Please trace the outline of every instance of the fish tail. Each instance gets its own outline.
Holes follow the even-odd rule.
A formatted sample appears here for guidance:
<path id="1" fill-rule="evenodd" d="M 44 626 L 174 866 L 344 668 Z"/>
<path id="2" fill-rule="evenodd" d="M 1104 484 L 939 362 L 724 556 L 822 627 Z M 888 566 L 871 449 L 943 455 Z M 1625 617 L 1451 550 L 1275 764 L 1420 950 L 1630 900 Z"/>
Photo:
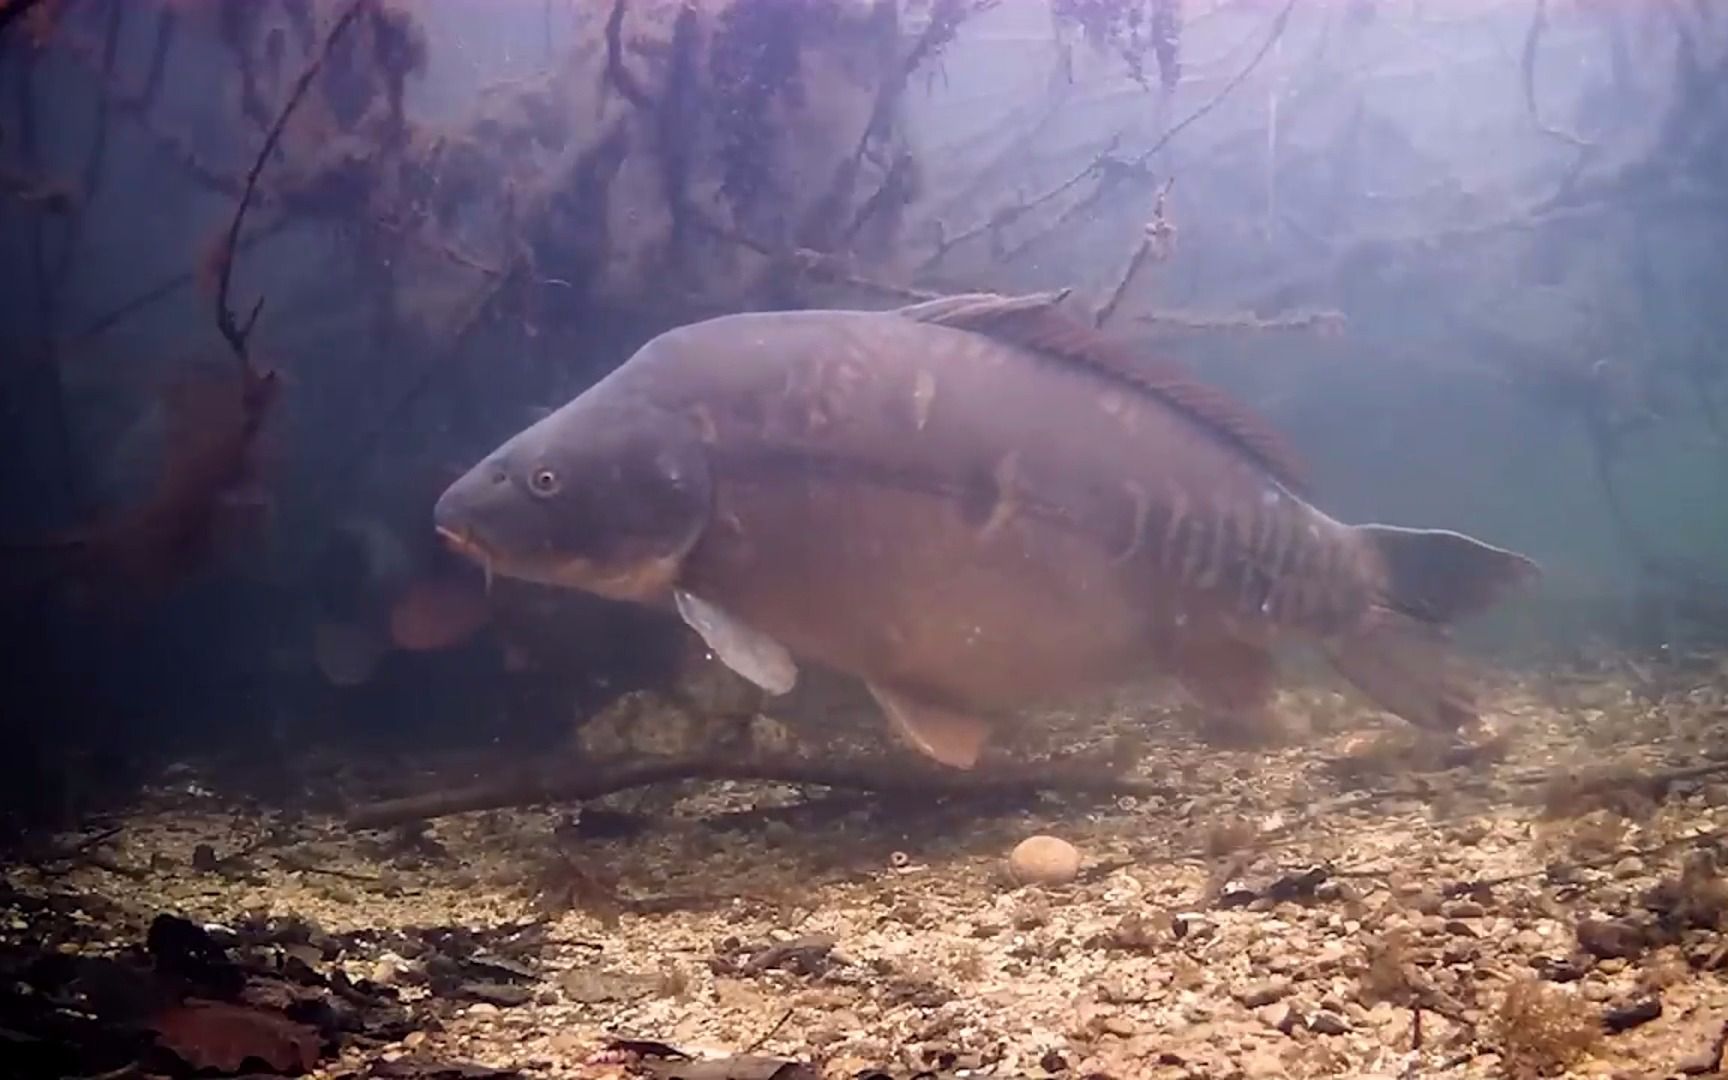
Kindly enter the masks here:
<path id="1" fill-rule="evenodd" d="M 1452 647 L 1447 630 L 1452 622 L 1487 608 L 1509 590 L 1535 576 L 1538 566 L 1526 557 L 1453 532 L 1367 525 L 1354 528 L 1377 563 L 1375 598 L 1367 614 L 1349 632 L 1326 643 L 1328 656 L 1338 671 L 1381 706 L 1421 728 L 1454 732 L 1478 718 L 1474 681 L 1466 664 Z"/>
<path id="2" fill-rule="evenodd" d="M 1380 525 L 1358 525 L 1352 531 L 1365 542 L 1380 564 L 1380 602 L 1386 607 L 1426 623 L 1446 625 L 1490 607 L 1505 593 L 1537 575 L 1538 565 L 1523 555 L 1487 544 L 1457 532 L 1400 528 Z"/>

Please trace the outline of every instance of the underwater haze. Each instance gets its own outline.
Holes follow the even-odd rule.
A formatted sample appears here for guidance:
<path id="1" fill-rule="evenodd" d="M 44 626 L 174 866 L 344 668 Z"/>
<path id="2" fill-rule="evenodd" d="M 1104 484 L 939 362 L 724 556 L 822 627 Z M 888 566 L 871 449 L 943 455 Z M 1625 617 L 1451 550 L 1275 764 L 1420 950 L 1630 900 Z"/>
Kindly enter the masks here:
<path id="1" fill-rule="evenodd" d="M 3 1076 L 1120 1077 L 1715 1075 L 1728 1036 L 1728 321 L 1728 6 L 1683 0 L 0 0 L 0 565 L 6 677 L 0 696 L 0 1072 Z"/>

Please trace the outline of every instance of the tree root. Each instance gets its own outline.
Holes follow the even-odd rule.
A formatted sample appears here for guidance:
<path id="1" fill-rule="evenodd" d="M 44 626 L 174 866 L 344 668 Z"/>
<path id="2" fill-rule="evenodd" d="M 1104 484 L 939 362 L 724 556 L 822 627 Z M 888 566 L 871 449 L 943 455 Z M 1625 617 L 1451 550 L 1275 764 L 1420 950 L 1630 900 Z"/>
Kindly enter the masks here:
<path id="1" fill-rule="evenodd" d="M 582 801 L 629 789 L 688 780 L 726 780 L 797 784 L 903 794 L 1027 794 L 1055 790 L 1107 795 L 1171 795 L 1173 790 L 1164 784 L 1111 772 L 1097 766 L 1019 766 L 976 772 L 941 770 L 893 759 L 822 764 L 794 758 L 744 760 L 674 757 L 591 763 L 568 762 L 561 768 L 531 769 L 479 783 L 360 805 L 347 817 L 350 829 L 386 828 L 408 822 L 473 811 Z"/>

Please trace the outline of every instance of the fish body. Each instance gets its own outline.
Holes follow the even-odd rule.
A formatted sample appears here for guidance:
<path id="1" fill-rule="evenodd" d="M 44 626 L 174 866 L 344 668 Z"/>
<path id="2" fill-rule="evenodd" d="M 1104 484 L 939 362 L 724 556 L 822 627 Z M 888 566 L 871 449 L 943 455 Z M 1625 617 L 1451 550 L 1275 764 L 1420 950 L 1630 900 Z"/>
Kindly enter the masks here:
<path id="1" fill-rule="evenodd" d="M 1059 296 L 966 296 L 889 312 L 811 311 L 751 313 L 718 318 L 667 331 L 574 401 L 513 438 L 444 494 L 434 516 L 456 546 L 500 572 L 675 609 L 729 665 L 773 692 L 789 689 L 801 659 L 863 678 L 900 734 L 933 758 L 964 767 L 977 758 L 994 716 L 1150 671 L 1174 673 L 1201 702 L 1232 715 L 1264 710 L 1272 692 L 1272 647 L 1290 636 L 1326 643 L 1340 669 L 1390 709 L 1428 727 L 1455 727 L 1475 713 L 1439 633 L 1452 617 L 1481 606 L 1535 568 L 1527 559 L 1453 533 L 1343 525 L 1305 500 L 1289 454 L 1260 422 L 1174 369 L 1144 361 L 1060 313 Z"/>

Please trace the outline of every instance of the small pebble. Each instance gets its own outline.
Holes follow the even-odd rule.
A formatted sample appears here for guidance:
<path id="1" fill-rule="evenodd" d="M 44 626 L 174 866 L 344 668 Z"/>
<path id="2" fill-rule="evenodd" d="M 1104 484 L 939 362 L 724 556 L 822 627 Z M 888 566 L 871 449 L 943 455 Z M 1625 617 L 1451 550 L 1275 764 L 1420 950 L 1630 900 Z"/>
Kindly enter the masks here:
<path id="1" fill-rule="evenodd" d="M 1578 922 L 1575 929 L 1577 940 L 1581 948 L 1599 958 L 1624 958 L 1636 956 L 1643 952 L 1647 945 L 1645 935 L 1638 927 L 1622 920 L 1598 919 L 1583 919 Z"/>
<path id="2" fill-rule="evenodd" d="M 1250 1008 L 1256 1008 L 1275 1003 L 1287 995 L 1291 988 L 1289 979 L 1275 978 L 1249 985 L 1236 993 L 1236 997 L 1244 1005 Z"/>
<path id="3" fill-rule="evenodd" d="M 1256 1015 L 1266 1024 L 1284 1034 L 1289 1035 L 1297 1028 L 1303 1026 L 1302 1018 L 1299 1012 L 1289 1004 L 1282 1002 L 1264 1006 L 1256 1010 Z"/>
<path id="4" fill-rule="evenodd" d="M 1184 912 L 1176 915 L 1171 922 L 1174 936 L 1179 939 L 1191 938 L 1199 940 L 1213 936 L 1217 930 L 1216 925 L 1200 913 Z"/>
<path id="5" fill-rule="evenodd" d="M 1663 1014 L 1663 1006 L 1659 997 L 1652 996 L 1641 1000 L 1609 1008 L 1603 1014 L 1603 1026 L 1611 1035 L 1623 1032 L 1660 1018 Z"/>
<path id="6" fill-rule="evenodd" d="M 1286 1076 L 1287 1072 L 1281 1059 L 1270 1050 L 1259 1050 L 1250 1053 L 1240 1060 L 1240 1072 L 1250 1078 L 1280 1078 Z"/>
<path id="7" fill-rule="evenodd" d="M 1073 845 L 1057 837 L 1046 835 L 1035 835 L 1024 840 L 1014 848 L 1009 858 L 1009 869 L 1012 877 L 1019 884 L 1059 885 L 1071 882 L 1078 876 L 1080 865 L 1080 854 Z"/>
<path id="8" fill-rule="evenodd" d="M 1615 877 L 1625 879 L 1639 877 L 1645 873 L 1645 866 L 1641 859 L 1629 856 L 1622 859 L 1614 865 L 1613 870 Z"/>
<path id="9" fill-rule="evenodd" d="M 1111 1034 L 1126 1038 L 1135 1034 L 1137 1027 L 1133 1020 L 1127 1017 L 1119 1015 L 1112 1015 L 1102 1020 L 1102 1026 L 1105 1031 Z"/>

